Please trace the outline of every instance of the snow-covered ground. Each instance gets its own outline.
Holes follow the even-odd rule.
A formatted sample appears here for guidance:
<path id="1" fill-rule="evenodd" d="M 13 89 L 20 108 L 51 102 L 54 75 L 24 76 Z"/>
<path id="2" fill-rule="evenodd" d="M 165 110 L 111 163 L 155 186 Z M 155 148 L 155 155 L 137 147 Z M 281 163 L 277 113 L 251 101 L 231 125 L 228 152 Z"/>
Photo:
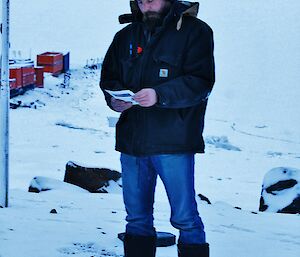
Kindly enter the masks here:
<path id="1" fill-rule="evenodd" d="M 122 244 L 116 234 L 124 230 L 125 213 L 120 189 L 108 194 L 91 194 L 84 192 L 72 192 L 60 189 L 35 194 L 26 192 L 33 177 L 40 176 L 63 180 L 66 163 L 71 160 L 91 166 L 106 167 L 120 171 L 119 154 L 114 151 L 114 128 L 108 126 L 108 117 L 118 117 L 116 113 L 107 108 L 98 86 L 100 72 L 82 68 L 88 58 L 102 58 L 115 32 L 122 27 L 117 22 L 117 16 L 129 10 L 128 1 L 106 0 L 73 1 L 45 0 L 11 1 L 11 39 L 12 49 L 21 50 L 24 56 L 31 51 L 33 56 L 37 53 L 50 50 L 60 51 L 71 50 L 71 85 L 66 88 L 61 86 L 63 77 L 45 76 L 45 89 L 36 89 L 14 99 L 36 107 L 10 110 L 10 207 L 0 210 L 0 257 L 57 257 L 71 255 L 81 257 L 122 256 Z M 253 213 L 258 211 L 260 194 L 264 176 L 271 168 L 285 166 L 300 168 L 299 103 L 300 91 L 297 87 L 300 82 L 299 71 L 300 63 L 299 26 L 300 2 L 296 0 L 278 1 L 265 1 L 212 0 L 201 2 L 200 16 L 214 28 L 216 50 L 217 82 L 210 99 L 206 120 L 205 136 L 207 144 L 206 154 L 196 156 L 196 192 L 206 195 L 213 204 L 209 205 L 198 200 L 200 212 L 206 225 L 207 237 L 211 245 L 211 256 L 270 257 L 297 257 L 300 251 L 300 215 L 265 213 Z M 155 208 L 156 230 L 177 233 L 169 223 L 169 208 L 162 184 L 158 183 Z M 158 249 L 157 257 L 176 257 L 176 246 Z M 49 213 L 56 208 L 57 214 Z M 241 206 L 242 210 L 232 208 Z"/>

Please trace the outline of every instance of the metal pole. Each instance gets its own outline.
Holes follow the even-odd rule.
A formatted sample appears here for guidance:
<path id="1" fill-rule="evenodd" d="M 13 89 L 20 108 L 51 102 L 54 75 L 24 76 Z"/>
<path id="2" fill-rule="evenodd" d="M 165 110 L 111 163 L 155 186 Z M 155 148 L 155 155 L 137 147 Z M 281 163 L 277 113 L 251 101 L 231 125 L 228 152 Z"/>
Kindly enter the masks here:
<path id="1" fill-rule="evenodd" d="M 0 206 L 4 207 L 8 207 L 8 188 L 9 166 L 9 102 L 10 96 L 9 73 L 9 0 L 2 0 L 2 41 L 1 76 L 0 101 Z"/>

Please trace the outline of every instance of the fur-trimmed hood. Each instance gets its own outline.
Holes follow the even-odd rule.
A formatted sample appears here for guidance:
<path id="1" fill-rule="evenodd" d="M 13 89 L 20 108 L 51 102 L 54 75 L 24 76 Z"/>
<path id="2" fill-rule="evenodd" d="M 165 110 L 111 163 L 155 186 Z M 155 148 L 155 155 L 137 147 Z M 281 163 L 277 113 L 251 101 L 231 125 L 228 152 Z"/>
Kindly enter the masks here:
<path id="1" fill-rule="evenodd" d="M 197 17 L 199 9 L 199 3 L 197 2 L 192 2 L 176 0 L 170 0 L 168 1 L 173 2 L 173 6 L 171 8 L 170 12 L 173 12 L 175 17 L 177 18 L 177 30 L 180 30 L 184 16 L 190 16 Z M 142 21 L 142 14 L 139 8 L 136 0 L 130 0 L 130 2 L 131 14 L 124 14 L 119 16 L 119 21 L 121 24 L 134 22 L 138 21 Z"/>

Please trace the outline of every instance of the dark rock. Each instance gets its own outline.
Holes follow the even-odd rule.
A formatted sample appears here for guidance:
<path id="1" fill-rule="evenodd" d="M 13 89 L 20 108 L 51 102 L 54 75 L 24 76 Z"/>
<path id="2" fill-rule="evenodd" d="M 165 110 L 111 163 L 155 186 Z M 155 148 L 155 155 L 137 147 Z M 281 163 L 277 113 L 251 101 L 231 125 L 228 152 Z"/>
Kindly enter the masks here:
<path id="1" fill-rule="evenodd" d="M 265 204 L 264 199 L 261 195 L 260 200 L 260 202 L 259 211 L 263 212 L 267 210 L 268 206 Z"/>
<path id="2" fill-rule="evenodd" d="M 31 186 L 30 186 L 28 190 L 28 192 L 35 193 L 39 193 L 43 191 L 48 191 L 51 189 L 43 189 L 39 190 L 38 188 Z"/>
<path id="3" fill-rule="evenodd" d="M 57 213 L 56 209 L 52 209 L 50 212 L 50 213 L 54 214 L 58 214 Z"/>
<path id="4" fill-rule="evenodd" d="M 156 242 L 156 246 L 159 247 L 165 247 L 175 245 L 176 241 L 176 236 L 174 234 L 166 232 L 156 232 L 157 237 Z M 124 241 L 125 233 L 119 233 L 118 236 L 118 238 L 122 241 Z"/>
<path id="5" fill-rule="evenodd" d="M 205 196 L 201 194 L 198 194 L 199 198 L 200 196 L 201 201 L 205 201 L 209 204 L 211 204 L 210 200 Z"/>
<path id="6" fill-rule="evenodd" d="M 21 106 L 22 102 L 23 101 L 17 101 L 16 103 L 10 102 L 10 108 L 12 109 L 16 109 Z"/>
<path id="7" fill-rule="evenodd" d="M 106 187 L 110 184 L 108 182 L 112 180 L 116 182 L 121 178 L 121 174 L 117 171 L 104 168 L 98 168 L 84 167 L 70 161 L 66 165 L 66 170 L 65 174 L 64 181 L 81 187 L 91 192 L 96 193 L 107 193 Z"/>
<path id="8" fill-rule="evenodd" d="M 297 180 L 293 179 L 289 179 L 291 180 L 286 180 L 280 181 L 273 185 L 267 188 L 266 187 L 266 192 L 275 195 L 277 194 L 273 192 L 276 191 L 280 191 L 290 188 L 294 187 L 297 183 Z"/>
<path id="9" fill-rule="evenodd" d="M 290 205 L 286 207 L 279 211 L 277 212 L 281 213 L 298 214 L 300 214 L 300 196 L 298 196 Z"/>
<path id="10" fill-rule="evenodd" d="M 300 214 L 300 170 L 293 168 L 282 167 L 278 167 L 270 170 L 265 176 L 262 188 L 260 202 L 259 211 L 267 211 L 281 213 Z"/>

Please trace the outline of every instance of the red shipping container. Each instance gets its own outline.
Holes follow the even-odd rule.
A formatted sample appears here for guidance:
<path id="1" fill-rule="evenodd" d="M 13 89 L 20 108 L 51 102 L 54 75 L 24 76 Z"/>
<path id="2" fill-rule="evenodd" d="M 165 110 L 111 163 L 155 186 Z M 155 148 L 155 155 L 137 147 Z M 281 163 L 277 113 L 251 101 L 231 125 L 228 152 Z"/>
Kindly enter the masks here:
<path id="1" fill-rule="evenodd" d="M 35 75 L 36 74 L 29 74 L 24 76 L 23 77 L 23 82 L 22 86 L 34 85 Z"/>
<path id="2" fill-rule="evenodd" d="M 60 63 L 56 63 L 53 65 L 44 65 L 44 72 L 55 73 L 60 73 L 63 69 L 63 62 L 58 62 Z"/>
<path id="3" fill-rule="evenodd" d="M 39 67 L 35 67 L 35 73 L 36 81 L 35 83 L 36 87 L 43 88 L 44 86 L 44 67 L 42 66 L 37 66 Z"/>
<path id="4" fill-rule="evenodd" d="M 11 68 L 10 69 L 10 79 L 15 79 L 15 88 L 18 88 L 22 86 L 22 71 L 21 67 L 13 67 Z"/>
<path id="5" fill-rule="evenodd" d="M 30 65 L 31 66 L 23 66 L 22 69 L 22 76 L 30 75 L 35 73 L 34 67 Z"/>
<path id="6" fill-rule="evenodd" d="M 17 88 L 16 79 L 9 79 L 10 89 L 10 90 L 15 89 Z"/>
<path id="7" fill-rule="evenodd" d="M 56 63 L 63 62 L 63 55 L 62 53 L 54 52 L 44 52 L 46 53 L 39 54 L 37 57 L 37 65 L 41 66 L 48 65 L 54 65 Z"/>
<path id="8" fill-rule="evenodd" d="M 34 79 L 35 73 L 33 65 L 29 64 L 31 65 L 22 66 L 22 86 L 24 86 L 33 85 L 34 83 Z"/>

